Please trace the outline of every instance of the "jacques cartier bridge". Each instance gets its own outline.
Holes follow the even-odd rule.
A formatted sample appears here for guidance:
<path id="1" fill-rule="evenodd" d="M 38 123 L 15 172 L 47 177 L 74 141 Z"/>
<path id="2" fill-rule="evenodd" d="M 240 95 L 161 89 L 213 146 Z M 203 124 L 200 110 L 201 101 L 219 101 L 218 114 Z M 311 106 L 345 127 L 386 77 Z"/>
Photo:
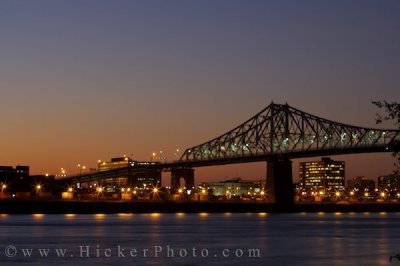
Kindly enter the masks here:
<path id="1" fill-rule="evenodd" d="M 292 165 L 291 159 L 309 157 L 346 154 L 400 151 L 400 131 L 391 129 L 387 130 L 360 127 L 327 120 L 292 107 L 287 104 L 279 104 L 271 103 L 270 105 L 248 120 L 225 134 L 196 146 L 186 149 L 179 161 L 144 165 L 140 164 L 133 164 L 127 167 L 100 172 L 86 173 L 69 177 L 75 183 L 85 180 L 98 180 L 132 175 L 138 169 L 165 171 L 171 171 L 171 186 L 179 189 L 179 181 L 182 177 L 188 187 L 194 187 L 194 168 L 200 167 L 266 161 L 267 167 L 266 188 L 272 201 L 280 205 L 289 205 L 294 203 L 293 196 Z"/>

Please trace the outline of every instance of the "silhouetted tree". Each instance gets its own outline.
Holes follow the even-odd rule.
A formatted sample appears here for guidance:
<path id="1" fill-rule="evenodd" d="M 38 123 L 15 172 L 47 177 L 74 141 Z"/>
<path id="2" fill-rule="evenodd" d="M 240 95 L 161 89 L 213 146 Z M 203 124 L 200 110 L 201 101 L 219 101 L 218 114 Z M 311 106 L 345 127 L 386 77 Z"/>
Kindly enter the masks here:
<path id="1" fill-rule="evenodd" d="M 394 123 L 400 130 L 400 103 L 394 102 L 390 103 L 384 100 L 385 101 L 373 101 L 372 104 L 376 105 L 378 108 L 383 110 L 384 111 L 384 115 L 377 113 L 376 123 L 379 124 L 383 122 L 384 121 L 394 121 Z M 400 152 L 395 152 L 394 151 L 393 156 L 395 159 L 394 165 L 395 167 L 395 172 L 397 175 L 400 171 Z"/>
<path id="2" fill-rule="evenodd" d="M 376 123 L 378 124 L 384 122 L 382 121 L 394 120 L 396 125 L 400 127 L 400 103 L 396 103 L 396 102 L 389 103 L 386 101 L 373 101 L 372 104 L 376 105 L 379 109 L 384 109 L 385 113 L 386 114 L 382 116 L 381 114 L 377 113 Z"/>

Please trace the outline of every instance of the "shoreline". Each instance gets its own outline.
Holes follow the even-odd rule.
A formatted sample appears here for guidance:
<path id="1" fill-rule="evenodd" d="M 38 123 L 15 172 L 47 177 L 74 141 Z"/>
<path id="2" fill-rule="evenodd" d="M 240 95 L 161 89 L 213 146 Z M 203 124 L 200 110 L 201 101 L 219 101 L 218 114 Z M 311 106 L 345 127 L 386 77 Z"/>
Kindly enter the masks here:
<path id="1" fill-rule="evenodd" d="M 49 214 L 89 214 L 104 213 L 108 214 L 117 213 L 178 213 L 176 212 L 191 213 L 258 213 L 262 212 L 271 213 L 331 212 L 400 212 L 400 203 L 360 203 L 346 204 L 324 203 L 301 203 L 290 206 L 279 206 L 275 204 L 262 202 L 236 202 L 204 201 L 197 202 L 149 201 L 87 201 L 35 200 L 0 200 L 0 214 L 34 214 L 38 213 Z"/>

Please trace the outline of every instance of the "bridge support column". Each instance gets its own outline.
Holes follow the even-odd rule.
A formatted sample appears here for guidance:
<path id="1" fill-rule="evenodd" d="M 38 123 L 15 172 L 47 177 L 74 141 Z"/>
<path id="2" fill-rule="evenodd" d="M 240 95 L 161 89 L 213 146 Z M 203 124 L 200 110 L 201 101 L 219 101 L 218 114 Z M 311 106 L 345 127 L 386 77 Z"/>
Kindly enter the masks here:
<path id="1" fill-rule="evenodd" d="M 193 186 L 194 188 L 194 169 L 190 168 L 174 168 L 172 169 L 171 170 L 171 187 L 175 189 L 179 189 L 181 186 L 180 182 L 181 178 L 183 179 L 185 183 L 184 187 L 188 189 L 192 189 Z"/>
<path id="2" fill-rule="evenodd" d="M 276 204 L 280 206 L 292 206 L 294 203 L 293 182 L 292 177 L 292 163 L 290 159 L 286 158 L 274 158 L 267 161 L 267 170 L 266 189 L 267 200 Z"/>

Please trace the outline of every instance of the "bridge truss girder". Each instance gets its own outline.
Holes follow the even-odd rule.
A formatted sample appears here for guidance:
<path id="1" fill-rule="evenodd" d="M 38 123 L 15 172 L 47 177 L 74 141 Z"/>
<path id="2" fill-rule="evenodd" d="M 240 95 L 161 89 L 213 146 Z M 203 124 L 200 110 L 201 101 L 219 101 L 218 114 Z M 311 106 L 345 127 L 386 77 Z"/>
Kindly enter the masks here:
<path id="1" fill-rule="evenodd" d="M 367 152 L 376 151 L 398 151 L 400 146 L 400 130 L 387 130 L 359 127 L 336 122 L 321 118 L 301 111 L 286 104 L 284 105 L 271 103 L 269 106 L 247 121 L 230 131 L 214 139 L 197 146 L 187 149 L 179 160 L 183 162 L 210 161 L 238 161 L 238 159 L 254 161 L 258 159 L 278 156 L 295 158 L 300 157 Z"/>

